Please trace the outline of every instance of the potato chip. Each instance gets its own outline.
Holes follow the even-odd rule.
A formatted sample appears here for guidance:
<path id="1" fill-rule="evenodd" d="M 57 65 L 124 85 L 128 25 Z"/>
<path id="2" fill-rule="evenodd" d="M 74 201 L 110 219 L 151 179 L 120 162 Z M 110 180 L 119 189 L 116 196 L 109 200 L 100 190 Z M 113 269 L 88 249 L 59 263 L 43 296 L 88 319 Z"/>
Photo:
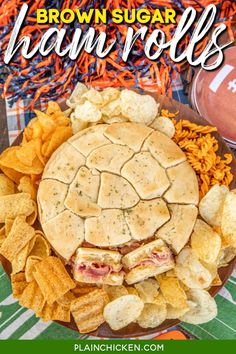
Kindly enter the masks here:
<path id="1" fill-rule="evenodd" d="M 159 293 L 159 286 L 158 282 L 154 279 L 148 279 L 134 285 L 134 286 L 137 291 L 139 296 L 144 303 L 153 303 L 158 295 Z"/>
<path id="2" fill-rule="evenodd" d="M 70 119 L 71 117 L 71 119 L 73 134 L 75 134 L 82 130 L 87 128 L 88 126 L 88 122 L 86 122 L 76 118 L 74 113 L 72 113 Z"/>
<path id="3" fill-rule="evenodd" d="M 219 268 L 221 267 L 225 267 L 226 266 L 235 258 L 236 254 L 236 247 L 232 247 L 230 246 L 222 249 L 221 250 L 219 254 L 218 261 L 217 263 Z"/>
<path id="4" fill-rule="evenodd" d="M 119 98 L 116 100 L 112 101 L 108 103 L 104 106 L 101 108 L 101 112 L 103 116 L 111 117 L 114 116 L 119 116 L 121 113 L 121 103 Z"/>
<path id="5" fill-rule="evenodd" d="M 22 272 L 15 274 L 11 274 L 11 282 L 13 297 L 17 299 L 19 299 L 21 296 L 28 283 L 26 281 L 25 277 L 25 273 L 23 272 Z"/>
<path id="6" fill-rule="evenodd" d="M 76 106 L 74 114 L 76 118 L 85 122 L 97 122 L 101 119 L 102 115 L 101 111 L 93 104 L 91 102 L 87 101 L 85 101 L 85 103 Z"/>
<path id="7" fill-rule="evenodd" d="M 166 305 L 160 305 L 153 303 L 145 303 L 142 311 L 137 321 L 140 327 L 145 328 L 154 328 L 158 326 L 166 320 L 167 312 Z"/>
<path id="8" fill-rule="evenodd" d="M 119 330 L 125 327 L 138 319 L 144 307 L 142 300 L 138 296 L 134 295 L 124 295 L 109 303 L 105 306 L 103 314 L 105 319 L 113 331 L 114 330 Z"/>
<path id="9" fill-rule="evenodd" d="M 48 115 L 52 115 L 50 116 L 54 117 L 54 115 L 60 113 L 61 111 L 61 109 L 58 103 L 54 101 L 49 101 L 47 106 L 46 113 Z"/>
<path id="10" fill-rule="evenodd" d="M 221 223 L 223 207 L 224 201 L 229 191 L 228 187 L 225 186 L 215 185 L 209 191 L 201 200 L 199 206 L 199 211 L 201 216 L 209 225 L 214 226 L 221 226 Z"/>
<path id="11" fill-rule="evenodd" d="M 26 281 L 29 282 L 33 281 L 34 279 L 33 272 L 35 269 L 35 265 L 42 260 L 42 258 L 34 256 L 29 256 L 26 261 L 25 269 L 25 273 Z"/>
<path id="12" fill-rule="evenodd" d="M 5 231 L 5 226 L 3 226 L 2 228 L 1 226 L 0 233 L 0 248 L 3 242 L 4 242 L 6 238 Z"/>
<path id="13" fill-rule="evenodd" d="M 110 301 L 112 301 L 124 295 L 128 295 L 128 291 L 125 286 L 122 285 L 118 286 L 104 285 L 103 288 L 108 295 Z"/>
<path id="14" fill-rule="evenodd" d="M 38 214 L 38 212 L 37 205 L 35 201 L 33 201 L 34 209 L 34 211 L 29 216 L 28 215 L 26 219 L 27 223 L 31 226 L 34 225 L 34 224 L 37 218 Z"/>
<path id="15" fill-rule="evenodd" d="M 34 280 L 27 285 L 22 294 L 19 301 L 20 305 L 27 308 L 31 309 L 36 313 L 40 312 L 42 310 L 45 303 L 45 300 L 41 291 L 36 281 Z"/>
<path id="16" fill-rule="evenodd" d="M 30 195 L 26 193 L 19 193 L 17 194 L 9 195 L 0 197 L 0 223 L 4 223 L 7 218 L 11 218 L 14 219 L 19 215 L 23 215 L 27 216 L 31 215 L 34 211 L 35 209 L 35 205 L 33 201 L 31 199 Z"/>
<path id="17" fill-rule="evenodd" d="M 56 303 L 50 304 L 46 303 L 41 311 L 37 312 L 37 316 L 41 317 L 41 319 L 45 322 L 47 322 L 51 320 L 54 321 L 70 322 L 70 312 L 69 308 L 66 307 L 59 304 L 55 302 Z"/>
<path id="18" fill-rule="evenodd" d="M 12 261 L 12 274 L 14 274 L 18 273 L 24 269 L 26 262 L 30 247 L 30 243 L 28 242 L 17 254 L 15 258 Z"/>
<path id="19" fill-rule="evenodd" d="M 120 93 L 121 91 L 115 88 L 109 87 L 100 92 L 103 99 L 103 105 L 107 105 L 106 104 L 119 98 L 120 97 Z"/>
<path id="20" fill-rule="evenodd" d="M 150 126 L 152 128 L 161 132 L 171 138 L 175 135 L 175 128 L 174 124 L 170 119 L 166 117 L 161 116 L 156 118 L 155 119 Z"/>
<path id="21" fill-rule="evenodd" d="M 34 237 L 35 233 L 34 229 L 26 223 L 25 218 L 21 216 L 17 216 L 13 224 L 10 232 L 6 239 L 3 243 L 0 249 L 0 253 L 11 262 L 12 262 L 17 255 L 32 238 Z"/>
<path id="22" fill-rule="evenodd" d="M 11 230 L 12 226 L 14 222 L 14 219 L 12 218 L 6 218 L 5 221 L 5 233 L 6 237 L 8 236 Z"/>
<path id="23" fill-rule="evenodd" d="M 128 292 L 128 294 L 139 296 L 138 292 L 135 288 L 130 286 L 131 287 L 126 287 L 126 288 Z"/>
<path id="24" fill-rule="evenodd" d="M 205 323 L 212 320 L 213 319 L 217 316 L 217 306 L 215 301 L 213 297 L 211 297 L 209 293 L 207 291 L 199 289 L 190 289 L 187 294 L 189 302 L 190 308 L 190 310 L 186 312 L 183 316 L 180 317 L 180 320 L 191 324 L 196 324 L 194 325 Z"/>
<path id="25" fill-rule="evenodd" d="M 127 122 L 128 120 L 120 115 L 118 116 L 114 116 L 108 117 L 104 115 L 103 117 L 102 115 L 102 121 L 105 123 L 109 124 L 118 123 Z"/>
<path id="26" fill-rule="evenodd" d="M 33 165 L 33 161 L 37 158 L 35 146 L 35 142 L 36 141 L 32 140 L 20 147 L 20 149 L 16 150 L 16 156 L 19 161 L 23 164 L 30 167 Z"/>
<path id="27" fill-rule="evenodd" d="M 178 319 L 182 316 L 189 310 L 189 306 L 187 306 L 183 308 L 176 308 L 172 306 L 169 304 L 167 304 L 166 309 L 167 307 L 167 312 L 166 319 Z"/>
<path id="28" fill-rule="evenodd" d="M 79 82 L 78 82 L 75 88 L 70 97 L 66 102 L 69 108 L 75 108 L 77 104 L 85 102 L 84 101 L 84 99 L 82 99 L 82 95 L 88 91 L 88 88 L 83 84 Z"/>
<path id="29" fill-rule="evenodd" d="M 33 199 L 35 202 L 37 198 L 37 191 L 36 187 L 33 183 L 30 177 L 28 176 L 23 176 L 20 180 L 20 182 L 17 188 L 18 188 L 18 191 L 21 192 L 30 194 L 32 200 Z"/>
<path id="30" fill-rule="evenodd" d="M 106 293 L 103 289 L 98 289 L 86 295 L 80 297 L 73 301 L 72 301 L 70 309 L 76 324 L 81 334 L 82 333 L 88 333 L 93 331 L 97 329 L 105 320 L 103 315 L 103 311 L 105 306 L 109 301 L 108 295 Z"/>
<path id="31" fill-rule="evenodd" d="M 37 117 L 41 127 L 43 131 L 43 132 L 52 133 L 56 129 L 57 125 L 53 118 L 54 117 L 51 117 L 47 114 L 43 112 L 36 110 L 34 111 Z"/>
<path id="32" fill-rule="evenodd" d="M 3 173 L 11 180 L 17 184 L 19 184 L 19 182 L 23 175 L 22 173 L 16 171 L 12 168 L 5 167 L 1 165 L 1 157 L 3 156 L 4 152 L 3 152 L 0 157 L 0 168 Z"/>
<path id="33" fill-rule="evenodd" d="M 221 227 L 222 231 L 222 241 L 225 245 L 233 247 L 236 247 L 236 198 L 236 194 L 231 192 L 229 192 L 226 196 L 223 206 L 222 219 Z"/>
<path id="34" fill-rule="evenodd" d="M 157 279 L 160 286 L 160 289 L 164 298 L 167 303 L 176 308 L 183 308 L 187 307 L 187 297 L 178 279 L 174 277 L 167 277 L 163 275 L 164 276 L 158 276 Z"/>
<path id="35" fill-rule="evenodd" d="M 102 106 L 103 104 L 103 97 L 101 93 L 99 91 L 92 88 L 86 92 L 82 95 L 82 99 L 88 100 L 91 103 L 96 106 Z"/>
<path id="36" fill-rule="evenodd" d="M 176 264 L 175 271 L 177 276 L 187 287 L 192 288 L 204 289 L 209 287 L 212 281 L 212 277 L 210 272 L 200 262 L 193 251 L 189 247 L 185 247 L 178 255 L 176 258 Z"/>
<path id="37" fill-rule="evenodd" d="M 48 144 L 46 149 L 45 149 L 44 154 L 48 159 L 52 154 L 61 144 L 69 139 L 72 135 L 72 129 L 70 126 L 66 127 L 64 127 L 58 126 L 54 131 L 51 136 Z"/>
<path id="38" fill-rule="evenodd" d="M 140 95 L 133 91 L 125 89 L 126 90 L 121 91 L 120 100 L 121 98 L 121 107 L 122 115 L 127 118 L 132 122 L 140 123 L 148 125 L 152 123 L 152 122 L 156 117 L 158 113 L 159 103 L 158 105 L 154 98 L 148 95 Z"/>
<path id="39" fill-rule="evenodd" d="M 33 247 L 31 251 L 30 252 L 30 256 L 38 257 L 40 258 L 44 258 L 50 256 L 51 251 L 49 243 L 46 240 L 43 233 L 40 231 L 36 230 L 35 233 L 35 235 Z"/>
<path id="40" fill-rule="evenodd" d="M 43 294 L 46 301 L 50 304 L 56 301 L 71 289 L 75 287 L 75 284 L 67 272 L 63 264 L 59 258 L 51 256 L 45 258 L 39 263 L 35 265 L 35 271 L 32 273 L 37 282 Z"/>
<path id="41" fill-rule="evenodd" d="M 13 181 L 3 174 L 0 173 L 0 197 L 3 196 L 13 194 L 15 193 L 15 183 L 14 185 Z"/>
<path id="42" fill-rule="evenodd" d="M 222 281 L 218 273 L 217 274 L 215 278 L 214 278 L 211 284 L 211 286 L 221 286 L 222 285 Z"/>
<path id="43" fill-rule="evenodd" d="M 0 157 L 0 166 L 4 173 L 6 174 L 6 172 L 2 169 L 5 167 L 10 168 L 25 175 L 26 174 L 41 174 L 43 170 L 44 166 L 38 158 L 37 156 L 33 159 L 32 164 L 33 165 L 27 165 L 20 160 L 18 159 L 17 152 L 19 156 L 19 154 L 22 147 L 18 146 L 12 146 L 4 151 L 4 152 Z M 24 158 L 20 155 L 22 160 Z M 24 150 L 22 151 L 26 153 Z"/>
<path id="44" fill-rule="evenodd" d="M 70 291 L 76 296 L 76 297 L 84 295 L 89 293 L 95 290 L 96 289 L 96 285 L 95 284 L 91 284 L 85 283 L 76 282 L 76 287 Z"/>
<path id="45" fill-rule="evenodd" d="M 68 308 L 69 310 L 72 302 L 72 301 L 76 299 L 76 296 L 70 291 L 69 291 L 60 298 L 57 301 L 57 303 L 64 307 Z"/>
<path id="46" fill-rule="evenodd" d="M 203 221 L 197 218 L 191 237 L 191 247 L 194 252 L 199 259 L 207 263 L 215 263 L 220 251 L 221 247 L 221 237 L 207 224 Z"/>

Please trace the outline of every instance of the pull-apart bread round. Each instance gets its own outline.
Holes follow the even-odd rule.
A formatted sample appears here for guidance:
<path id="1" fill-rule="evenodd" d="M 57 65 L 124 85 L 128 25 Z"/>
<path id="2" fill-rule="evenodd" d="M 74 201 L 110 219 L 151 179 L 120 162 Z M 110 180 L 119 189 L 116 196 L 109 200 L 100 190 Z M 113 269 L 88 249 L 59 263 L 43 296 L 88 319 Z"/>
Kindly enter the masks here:
<path id="1" fill-rule="evenodd" d="M 53 154 L 46 167 L 38 190 L 38 202 L 41 225 L 48 240 L 58 254 L 68 262 L 72 259 L 75 280 L 91 283 L 121 285 L 124 280 L 130 285 L 155 275 L 165 272 L 174 267 L 174 256 L 180 252 L 189 240 L 198 214 L 199 190 L 196 174 L 187 161 L 184 152 L 167 136 L 144 125 L 133 123 L 115 123 L 110 125 L 102 124 L 91 127 L 76 134 L 65 143 Z M 123 256 L 122 248 L 131 246 L 138 243 L 139 247 Z"/>

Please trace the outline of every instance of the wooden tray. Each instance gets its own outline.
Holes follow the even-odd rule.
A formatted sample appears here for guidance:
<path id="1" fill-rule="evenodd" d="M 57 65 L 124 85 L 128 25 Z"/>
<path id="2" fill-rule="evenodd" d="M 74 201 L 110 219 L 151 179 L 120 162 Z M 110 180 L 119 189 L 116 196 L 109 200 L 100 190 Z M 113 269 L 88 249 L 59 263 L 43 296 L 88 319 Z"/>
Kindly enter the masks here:
<path id="1" fill-rule="evenodd" d="M 119 331 L 112 331 L 106 323 L 102 325 L 95 331 L 88 334 L 90 335 L 103 338 L 128 338 L 145 336 L 158 333 L 179 324 L 181 322 L 177 320 L 167 320 L 155 329 L 144 329 L 136 324 L 132 324 Z M 167 109 L 172 112 L 179 111 L 179 115 L 176 118 L 177 120 L 186 119 L 192 122 L 203 125 L 209 125 L 209 123 L 197 113 L 188 107 L 170 98 L 155 94 L 151 94 L 160 104 L 161 109 Z M 213 287 L 209 291 L 212 296 L 215 296 L 224 285 L 232 273 L 236 264 L 236 258 L 234 258 L 227 267 L 221 268 L 219 270 L 219 274 L 222 281 L 222 285 Z M 219 149 L 218 153 L 223 157 L 225 153 L 232 153 L 222 138 L 218 133 L 214 133 L 219 143 Z M 0 256 L 0 260 L 7 274 L 10 275 L 11 271 L 11 265 L 4 257 Z M 232 171 L 234 175 L 234 179 L 230 187 L 232 188 L 236 188 L 236 161 L 233 155 L 233 162 L 231 163 Z M 77 332 L 78 330 L 73 320 L 69 323 L 67 323 L 56 321 L 60 324 Z M 21 133 L 12 145 L 19 145 L 22 139 L 22 135 Z"/>

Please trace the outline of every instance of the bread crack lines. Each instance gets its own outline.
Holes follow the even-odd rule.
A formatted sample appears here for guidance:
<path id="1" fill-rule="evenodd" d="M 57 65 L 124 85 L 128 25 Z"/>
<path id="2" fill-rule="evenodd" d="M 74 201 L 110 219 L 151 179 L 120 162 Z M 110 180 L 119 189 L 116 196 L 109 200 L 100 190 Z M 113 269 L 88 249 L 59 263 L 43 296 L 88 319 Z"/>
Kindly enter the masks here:
<path id="1" fill-rule="evenodd" d="M 110 143 L 112 144 L 103 146 L 98 148 L 91 152 L 87 159 L 86 163 L 87 167 L 91 168 L 95 168 L 102 172 L 109 172 L 117 174 L 120 174 L 121 169 L 125 163 L 131 159 L 134 154 L 134 151 L 128 147 L 124 145 Z"/>

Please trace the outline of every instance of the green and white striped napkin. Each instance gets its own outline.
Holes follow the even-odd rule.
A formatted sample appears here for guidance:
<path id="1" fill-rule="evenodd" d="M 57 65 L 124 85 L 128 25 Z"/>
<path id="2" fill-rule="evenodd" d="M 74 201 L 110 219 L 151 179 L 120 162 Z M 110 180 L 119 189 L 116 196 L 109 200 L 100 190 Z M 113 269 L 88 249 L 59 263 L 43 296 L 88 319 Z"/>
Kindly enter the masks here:
<path id="1" fill-rule="evenodd" d="M 68 329 L 53 322 L 44 323 L 40 319 L 35 317 L 33 311 L 24 308 L 19 305 L 17 300 L 13 299 L 9 278 L 1 266 L 0 268 L 0 310 L 1 314 L 0 321 L 0 339 L 67 339 L 90 338 L 87 336 L 81 336 L 76 332 Z M 203 339 L 236 339 L 236 269 L 233 274 L 225 286 L 216 297 L 219 311 L 217 317 L 207 324 L 196 326 L 186 324 L 182 324 L 183 328 L 198 338 Z"/>

